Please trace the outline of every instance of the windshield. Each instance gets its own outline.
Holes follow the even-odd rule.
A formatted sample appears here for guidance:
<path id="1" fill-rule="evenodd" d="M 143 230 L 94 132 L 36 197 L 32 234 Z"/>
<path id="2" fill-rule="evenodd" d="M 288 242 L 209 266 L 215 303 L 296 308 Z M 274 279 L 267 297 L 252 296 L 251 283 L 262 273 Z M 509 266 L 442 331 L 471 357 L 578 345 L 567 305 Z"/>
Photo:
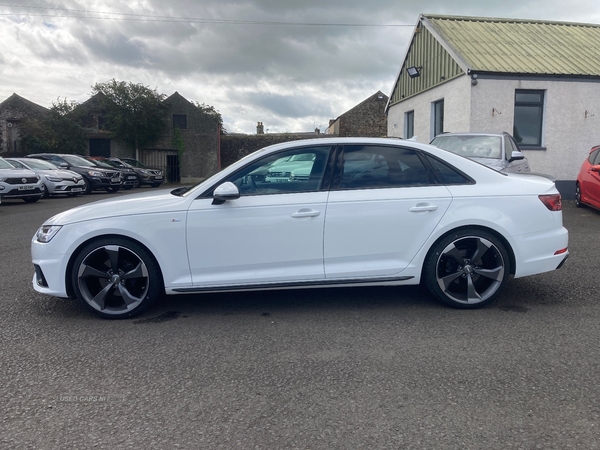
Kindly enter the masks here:
<path id="1" fill-rule="evenodd" d="M 63 155 L 62 157 L 67 161 L 69 165 L 73 166 L 92 167 L 97 167 L 94 163 L 83 158 L 75 155 Z"/>
<path id="2" fill-rule="evenodd" d="M 94 162 L 97 166 L 105 168 L 111 169 L 115 168 L 107 161 L 103 160 L 93 160 L 93 164 Z"/>
<path id="3" fill-rule="evenodd" d="M 22 161 L 20 160 L 16 160 L 18 161 L 29 167 L 33 169 L 40 170 L 56 170 L 59 168 L 58 167 L 50 162 L 47 161 L 34 159 L 32 159 L 34 158 Z"/>
<path id="4" fill-rule="evenodd" d="M 489 158 L 500 159 L 502 156 L 502 147 L 501 149 L 502 140 L 500 136 L 484 136 L 462 135 L 439 135 L 431 143 L 438 147 L 459 155 L 470 158 Z"/>
<path id="5" fill-rule="evenodd" d="M 16 167 L 14 167 L 6 161 L 4 159 L 0 158 L 0 169 L 13 169 Z"/>
<path id="6" fill-rule="evenodd" d="M 126 162 L 126 163 L 132 166 L 139 168 L 145 168 L 148 166 L 146 166 L 142 163 L 134 159 L 130 159 L 128 158 L 122 160 Z"/>

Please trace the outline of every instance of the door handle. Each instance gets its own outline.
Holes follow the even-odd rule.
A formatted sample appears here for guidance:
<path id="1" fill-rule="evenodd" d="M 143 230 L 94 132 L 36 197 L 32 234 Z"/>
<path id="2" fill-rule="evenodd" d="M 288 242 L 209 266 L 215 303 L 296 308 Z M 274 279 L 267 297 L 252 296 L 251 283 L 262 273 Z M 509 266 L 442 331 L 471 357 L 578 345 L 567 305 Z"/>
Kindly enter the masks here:
<path id="1" fill-rule="evenodd" d="M 316 217 L 320 215 L 320 211 L 315 210 L 308 208 L 302 208 L 296 212 L 291 214 L 291 218 L 295 218 Z"/>
<path id="2" fill-rule="evenodd" d="M 434 211 L 438 209 L 437 205 L 433 205 L 429 204 L 420 203 L 410 208 L 409 209 L 410 212 L 423 212 Z"/>

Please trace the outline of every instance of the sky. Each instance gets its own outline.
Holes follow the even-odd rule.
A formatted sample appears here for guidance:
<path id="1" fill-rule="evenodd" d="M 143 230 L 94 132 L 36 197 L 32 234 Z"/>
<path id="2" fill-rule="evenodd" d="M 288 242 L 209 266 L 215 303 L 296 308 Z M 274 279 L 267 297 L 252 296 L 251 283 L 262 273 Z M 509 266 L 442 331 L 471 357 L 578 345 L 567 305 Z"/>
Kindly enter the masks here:
<path id="1" fill-rule="evenodd" d="M 579 22 L 600 24 L 600 3 L 587 0 L 505 0 L 501 2 L 486 0 L 263 0 L 235 1 L 223 0 L 17 0 L 0 1 L 0 28 L 2 32 L 0 51 L 0 102 L 15 93 L 47 108 L 59 99 L 82 102 L 89 98 L 94 84 L 112 80 L 139 83 L 168 96 L 176 91 L 189 100 L 213 106 L 222 114 L 225 129 L 230 133 L 256 133 L 257 122 L 263 122 L 266 133 L 325 131 L 329 122 L 377 92 L 390 93 L 420 14 L 434 14 Z"/>

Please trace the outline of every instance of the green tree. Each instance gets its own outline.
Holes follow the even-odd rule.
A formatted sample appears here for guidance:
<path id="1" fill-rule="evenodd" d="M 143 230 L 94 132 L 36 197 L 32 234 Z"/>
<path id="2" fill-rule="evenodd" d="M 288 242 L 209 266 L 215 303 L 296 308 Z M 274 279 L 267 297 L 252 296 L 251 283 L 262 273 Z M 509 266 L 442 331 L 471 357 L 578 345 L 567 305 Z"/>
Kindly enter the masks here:
<path id="1" fill-rule="evenodd" d="M 104 112 L 104 128 L 112 133 L 114 137 L 122 141 L 130 148 L 135 151 L 135 157 L 139 158 L 139 149 L 156 140 L 162 133 L 166 125 L 165 119 L 167 108 L 163 101 L 165 96 L 146 86 L 113 79 L 107 82 L 95 84 L 92 88 L 94 94 L 103 94 L 98 97 Z"/>
<path id="2" fill-rule="evenodd" d="M 52 105 L 49 113 L 44 116 L 25 119 L 20 125 L 19 132 L 23 146 L 29 152 L 42 152 L 84 154 L 87 147 L 87 136 L 84 130 L 77 122 L 77 115 L 75 110 L 79 103 L 72 101 L 68 101 L 59 97 Z"/>
<path id="3" fill-rule="evenodd" d="M 192 102 L 198 108 L 205 114 L 208 116 L 215 122 L 219 125 L 219 129 L 221 134 L 225 134 L 227 133 L 223 125 L 223 120 L 221 114 L 217 109 L 210 105 L 204 104 L 205 103 L 200 104 L 199 102 Z"/>

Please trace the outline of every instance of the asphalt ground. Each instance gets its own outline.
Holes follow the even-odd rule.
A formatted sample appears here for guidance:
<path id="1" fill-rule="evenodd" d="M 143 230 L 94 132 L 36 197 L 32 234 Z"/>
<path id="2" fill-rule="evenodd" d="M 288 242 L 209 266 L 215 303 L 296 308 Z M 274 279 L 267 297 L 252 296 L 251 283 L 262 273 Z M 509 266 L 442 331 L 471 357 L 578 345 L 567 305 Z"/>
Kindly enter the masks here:
<path id="1" fill-rule="evenodd" d="M 499 301 L 481 310 L 463 311 L 444 307 L 419 287 L 288 290 L 255 293 L 187 295 L 166 298 L 139 317 L 122 321 L 105 321 L 94 316 L 77 302 L 38 295 L 31 287 L 30 239 L 45 219 L 58 212 L 89 201 L 124 195 L 95 193 L 86 197 L 41 200 L 37 203 L 5 202 L 0 207 L 0 449 L 364 449 L 600 449 L 600 313 L 598 290 L 600 243 L 600 211 L 576 208 L 571 200 L 564 203 L 564 222 L 570 233 L 570 258 L 560 271 L 510 281 Z"/>

